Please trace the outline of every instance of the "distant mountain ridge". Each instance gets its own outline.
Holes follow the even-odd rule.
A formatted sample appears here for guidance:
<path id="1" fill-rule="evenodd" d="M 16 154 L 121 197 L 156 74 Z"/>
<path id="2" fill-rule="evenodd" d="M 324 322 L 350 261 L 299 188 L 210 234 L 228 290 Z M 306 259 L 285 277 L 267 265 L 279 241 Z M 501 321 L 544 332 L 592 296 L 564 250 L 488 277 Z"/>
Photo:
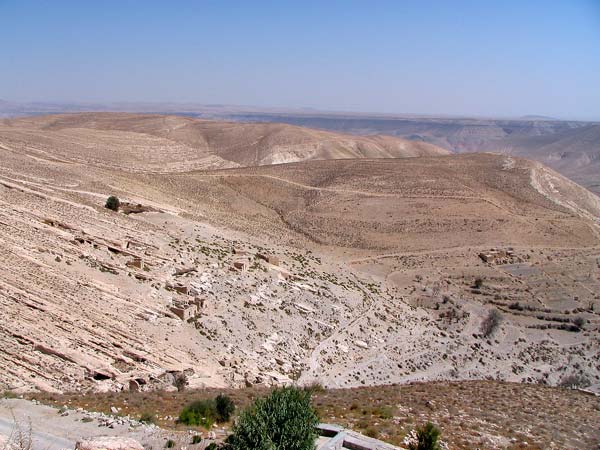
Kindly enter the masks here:
<path id="1" fill-rule="evenodd" d="M 398 158 L 443 155 L 450 152 L 435 145 L 388 136 L 354 136 L 276 123 L 244 123 L 202 120 L 179 116 L 117 113 L 84 113 L 76 114 L 41 116 L 5 120 L 0 128 L 4 136 L 28 134 L 35 140 L 51 142 L 53 147 L 60 148 L 65 159 L 77 158 L 81 145 L 95 147 L 98 164 L 106 165 L 112 163 L 129 170 L 152 169 L 163 172 L 212 168 L 256 166 L 314 160 L 361 158 Z"/>
<path id="2" fill-rule="evenodd" d="M 508 153 L 539 161 L 546 164 L 596 193 L 600 195 L 600 123 L 592 122 L 554 120 L 550 118 L 535 116 L 522 119 L 414 118 L 363 117 L 330 115 L 310 116 L 304 115 L 250 114 L 235 114 L 231 119 L 243 121 L 276 121 L 303 126 L 361 135 L 386 134 L 420 142 L 427 142 L 456 153 L 473 152 L 491 152 Z"/>
<path id="3" fill-rule="evenodd" d="M 90 111 L 136 111 L 146 113 L 166 113 L 197 118 L 243 122 L 280 123 L 355 135 L 387 135 L 422 143 L 429 143 L 456 153 L 488 151 L 513 154 L 537 160 L 546 164 L 596 193 L 600 195 L 600 138 L 593 128 L 600 126 L 600 122 L 589 122 L 573 120 L 561 120 L 539 115 L 527 115 L 517 119 L 472 118 L 405 115 L 386 115 L 324 112 L 307 109 L 300 110 L 223 105 L 211 105 L 164 103 L 129 103 L 95 104 L 21 103 L 0 101 L 0 117 L 8 117 Z"/>

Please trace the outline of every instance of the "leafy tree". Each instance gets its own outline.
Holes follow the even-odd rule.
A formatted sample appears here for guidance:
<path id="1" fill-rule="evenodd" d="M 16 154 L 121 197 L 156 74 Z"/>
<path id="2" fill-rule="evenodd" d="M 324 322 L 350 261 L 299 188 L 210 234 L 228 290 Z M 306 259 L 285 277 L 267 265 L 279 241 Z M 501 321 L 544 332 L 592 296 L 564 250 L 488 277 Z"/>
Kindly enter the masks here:
<path id="1" fill-rule="evenodd" d="M 235 405 L 231 398 L 223 394 L 219 394 L 215 399 L 215 405 L 217 420 L 219 422 L 228 422 L 231 416 L 235 410 Z"/>
<path id="2" fill-rule="evenodd" d="M 429 422 L 424 426 L 417 430 L 417 443 L 413 443 L 409 444 L 409 450 L 440 450 L 439 440 L 440 434 L 439 429 Z"/>
<path id="3" fill-rule="evenodd" d="M 109 196 L 107 200 L 105 206 L 107 208 L 114 211 L 118 211 L 120 206 L 120 202 L 118 198 L 115 196 Z"/>
<path id="4" fill-rule="evenodd" d="M 232 450 L 314 450 L 317 434 L 316 427 L 319 421 L 317 414 L 311 404 L 311 395 L 310 391 L 292 387 L 285 387 L 273 390 L 269 396 L 257 399 L 253 405 L 242 413 L 233 428 L 233 434 L 227 439 L 227 447 Z"/>

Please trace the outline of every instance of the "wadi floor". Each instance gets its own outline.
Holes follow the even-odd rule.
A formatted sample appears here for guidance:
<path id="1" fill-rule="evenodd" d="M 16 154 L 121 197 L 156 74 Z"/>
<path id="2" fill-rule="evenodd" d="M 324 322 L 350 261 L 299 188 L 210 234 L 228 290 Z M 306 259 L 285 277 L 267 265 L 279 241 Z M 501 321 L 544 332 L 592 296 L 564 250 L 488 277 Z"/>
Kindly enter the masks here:
<path id="1" fill-rule="evenodd" d="M 434 382 L 345 389 L 314 389 L 313 402 L 323 422 L 339 424 L 376 438 L 400 445 L 405 434 L 416 427 L 430 420 L 441 429 L 443 439 L 453 449 L 595 449 L 600 443 L 600 397 L 579 391 L 530 384 L 508 383 L 492 381 L 469 381 L 465 382 Z M 78 407 L 110 413 L 111 406 L 121 409 L 121 414 L 138 417 L 145 413 L 156 414 L 159 426 L 182 430 L 187 428 L 174 422 L 184 405 L 193 400 L 213 397 L 222 392 L 231 397 L 239 408 L 245 407 L 255 398 L 268 392 L 265 388 L 247 388 L 243 389 L 211 389 L 176 392 L 114 393 L 79 395 L 36 394 L 29 397 L 58 406 Z"/>

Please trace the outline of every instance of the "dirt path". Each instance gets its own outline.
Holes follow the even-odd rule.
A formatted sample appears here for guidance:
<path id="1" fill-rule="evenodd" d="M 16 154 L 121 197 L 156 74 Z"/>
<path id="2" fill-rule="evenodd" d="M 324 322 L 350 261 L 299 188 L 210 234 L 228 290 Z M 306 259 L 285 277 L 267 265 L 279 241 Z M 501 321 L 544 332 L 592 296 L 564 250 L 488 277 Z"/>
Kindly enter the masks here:
<path id="1" fill-rule="evenodd" d="M 69 410 L 68 415 L 62 416 L 57 409 L 20 399 L 1 399 L 0 404 L 0 433 L 9 437 L 17 425 L 21 431 L 28 435 L 30 428 L 33 442 L 33 450 L 50 450 L 73 449 L 77 441 L 85 438 L 103 436 L 116 436 L 132 438 L 143 444 L 148 444 L 150 448 L 158 449 L 164 447 L 164 431 L 157 427 L 139 426 L 131 429 L 127 424 L 114 423 L 113 428 L 99 425 L 98 419 L 82 423 L 83 418 L 89 415 L 85 412 Z"/>

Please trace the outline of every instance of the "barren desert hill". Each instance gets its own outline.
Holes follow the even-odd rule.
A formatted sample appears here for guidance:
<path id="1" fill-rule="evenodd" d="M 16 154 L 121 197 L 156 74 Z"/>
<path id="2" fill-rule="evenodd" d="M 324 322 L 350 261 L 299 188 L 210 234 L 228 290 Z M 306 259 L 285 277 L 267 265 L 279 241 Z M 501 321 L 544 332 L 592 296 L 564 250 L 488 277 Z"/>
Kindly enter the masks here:
<path id="1" fill-rule="evenodd" d="M 513 157 L 489 154 L 441 155 L 436 157 L 326 160 L 219 170 L 200 170 L 183 159 L 160 174 L 157 169 L 172 157 L 173 141 L 134 131 L 78 128 L 50 129 L 12 122 L 0 128 L 0 308 L 0 388 L 20 391 L 34 389 L 62 391 L 172 388 L 178 376 L 185 372 L 192 387 L 262 385 L 318 381 L 333 388 L 420 380 L 493 379 L 558 384 L 572 378 L 593 389 L 600 389 L 600 374 L 597 367 L 600 300 L 598 219 L 600 208 L 594 195 L 541 164 Z M 503 320 L 484 338 L 481 330 L 487 316 L 497 309 Z M 114 212 L 103 207 L 111 193 L 133 208 Z M 152 165 L 142 156 L 146 150 L 157 159 Z M 113 160 L 119 156 L 130 162 L 122 167 Z"/>
<path id="2" fill-rule="evenodd" d="M 586 187 L 597 194 L 600 194 L 600 124 L 590 124 L 574 129 L 565 130 L 559 133 L 549 135 L 522 137 L 516 136 L 503 142 L 490 142 L 489 150 L 508 152 L 514 155 L 536 160 L 553 168 L 578 183 Z"/>
<path id="3" fill-rule="evenodd" d="M 501 119 L 433 117 L 392 117 L 331 114 L 295 114 L 255 113 L 246 112 L 224 116 L 231 119 L 245 121 L 271 121 L 317 128 L 336 132 L 365 135 L 384 134 L 420 142 L 427 142 L 457 153 L 466 152 L 482 152 L 486 151 L 506 153 L 538 161 L 554 169 L 594 192 L 600 195 L 600 169 L 599 165 L 600 133 L 600 124 L 596 122 L 562 120 L 540 117 L 525 117 L 518 119 Z"/>
<path id="4" fill-rule="evenodd" d="M 57 115 L 5 120 L 2 125 L 3 136 L 21 135 L 32 141 L 38 140 L 54 148 L 62 148 L 61 158 L 79 157 L 83 153 L 91 151 L 95 155 L 97 164 L 109 164 L 126 169 L 139 170 L 143 167 L 151 168 L 157 171 L 176 171 L 194 168 L 208 168 L 250 166 L 318 159 L 413 157 L 427 155 L 447 154 L 449 152 L 430 144 L 413 142 L 398 138 L 383 136 L 361 137 L 316 130 L 283 124 L 267 123 L 244 124 L 240 123 L 201 120 L 177 116 L 113 113 L 88 113 L 80 114 Z"/>
<path id="5" fill-rule="evenodd" d="M 191 214 L 209 211 L 213 220 L 245 232 L 271 236 L 297 244 L 306 240 L 318 244 L 355 251 L 372 253 L 411 249 L 426 250 L 465 245 L 532 245 L 575 246 L 596 245 L 598 237 L 596 220 L 600 215 L 600 198 L 541 164 L 522 159 L 488 154 L 466 154 L 424 158 L 313 161 L 261 167 L 160 175 L 154 178 L 153 184 L 164 190 L 170 185 L 177 198 L 186 199 L 180 206 Z"/>

